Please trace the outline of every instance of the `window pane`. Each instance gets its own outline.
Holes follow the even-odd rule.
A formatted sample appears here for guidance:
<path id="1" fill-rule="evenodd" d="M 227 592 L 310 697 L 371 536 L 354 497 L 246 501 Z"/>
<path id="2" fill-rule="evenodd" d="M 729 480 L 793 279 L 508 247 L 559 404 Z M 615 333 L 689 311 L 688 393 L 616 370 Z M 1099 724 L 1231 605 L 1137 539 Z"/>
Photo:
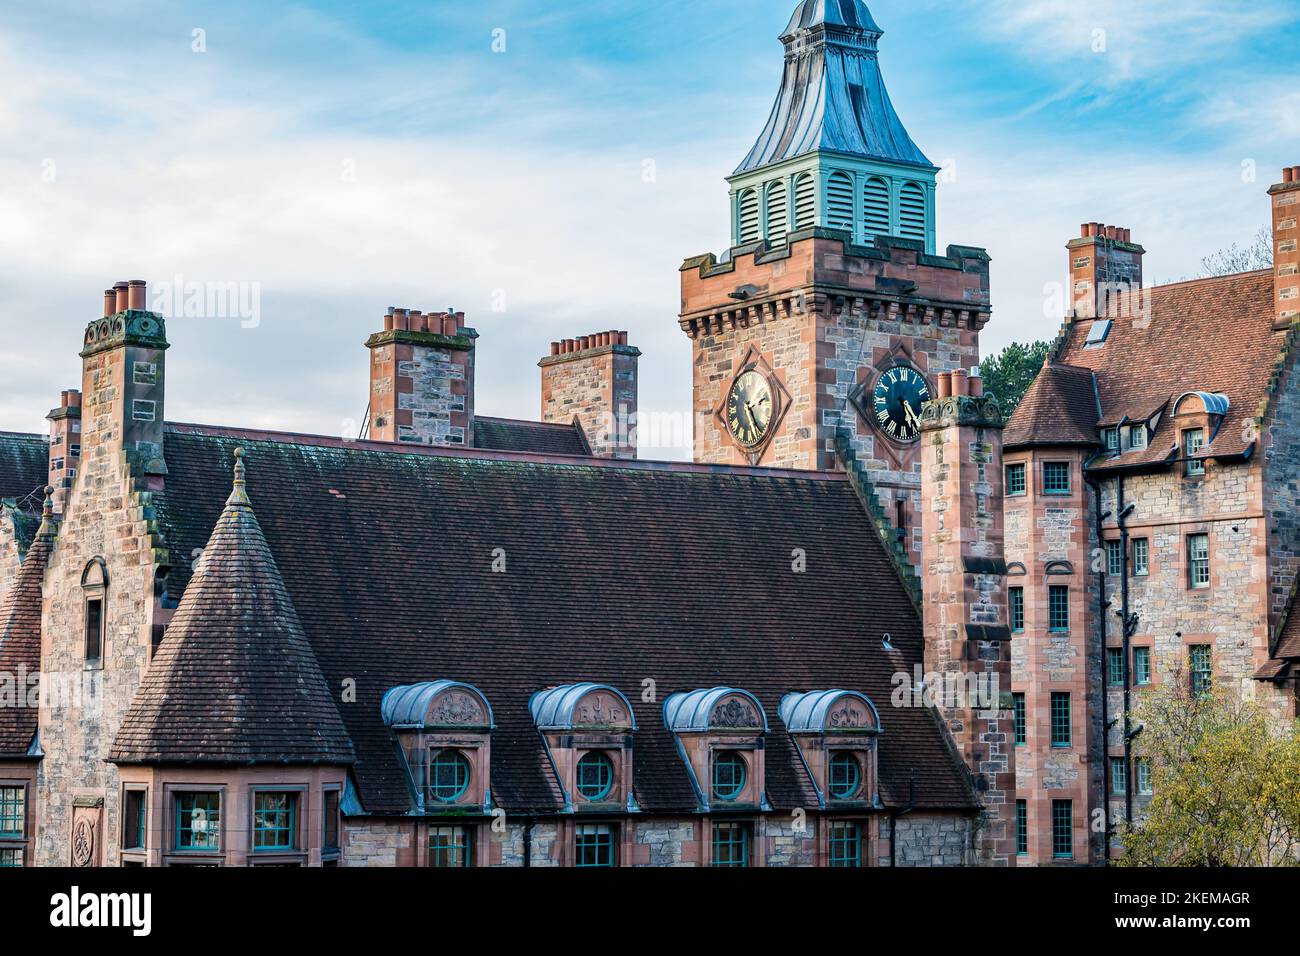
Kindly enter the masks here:
<path id="1" fill-rule="evenodd" d="M 857 795 L 861 784 L 861 767 L 858 759 L 853 753 L 841 752 L 832 756 L 830 763 L 830 775 L 829 788 L 831 797 L 835 799 L 850 799 Z"/>
<path id="2" fill-rule="evenodd" d="M 18 787 L 9 786 L 0 788 L 0 836 L 21 839 L 25 836 L 25 787 Z"/>
<path id="3" fill-rule="evenodd" d="M 323 792 L 323 849 L 337 849 L 339 845 L 339 792 L 335 790 L 331 790 Z"/>
<path id="4" fill-rule="evenodd" d="M 1189 576 L 1189 585 L 1193 588 L 1205 588 L 1210 586 L 1210 568 L 1209 539 L 1208 534 L 1196 534 L 1188 536 Z"/>
<path id="5" fill-rule="evenodd" d="M 1107 648 L 1107 666 L 1108 682 L 1110 686 L 1123 686 L 1123 652 L 1122 648 Z"/>
<path id="6" fill-rule="evenodd" d="M 1027 800 L 1016 800 L 1016 852 L 1020 855 L 1028 854 L 1028 837 Z"/>
<path id="7" fill-rule="evenodd" d="M 145 835 L 146 831 L 145 820 L 146 803 L 144 791 L 130 790 L 125 793 L 123 812 L 123 849 L 143 849 L 145 845 Z"/>
<path id="8" fill-rule="evenodd" d="M 1053 856 L 1057 858 L 1071 858 L 1073 851 L 1073 834 L 1072 801 L 1052 801 Z"/>
<path id="9" fill-rule="evenodd" d="M 1138 685 L 1149 685 L 1151 680 L 1151 666 L 1150 647 L 1134 647 L 1133 653 L 1134 683 Z"/>
<path id="10" fill-rule="evenodd" d="M 735 823 L 716 823 L 713 828 L 712 855 L 712 866 L 748 867 L 749 863 L 749 824 Z"/>
<path id="11" fill-rule="evenodd" d="M 0 849 L 0 867 L 6 868 L 23 866 L 23 860 L 22 851 L 18 849 Z"/>
<path id="12" fill-rule="evenodd" d="M 460 798 L 468 788 L 470 772 L 468 761 L 462 754 L 453 750 L 440 750 L 431 757 L 429 772 L 429 794 L 432 799 L 442 802 L 452 802 Z"/>
<path id="13" fill-rule="evenodd" d="M 1049 629 L 1058 632 L 1065 632 L 1070 629 L 1069 586 L 1049 585 Z"/>
<path id="14" fill-rule="evenodd" d="M 176 849 L 220 851 L 220 797 L 218 793 L 184 793 L 176 796 Z"/>
<path id="15" fill-rule="evenodd" d="M 1068 462 L 1046 462 L 1043 466 L 1044 494 L 1070 494 L 1070 466 Z"/>
<path id="16" fill-rule="evenodd" d="M 1071 701 L 1069 692 L 1052 692 L 1050 697 L 1051 743 L 1052 747 L 1070 747 L 1072 738 L 1071 729 Z"/>
<path id="17" fill-rule="evenodd" d="M 1194 456 L 1199 455 L 1204 445 L 1204 431 L 1200 429 L 1192 429 L 1184 432 L 1184 455 L 1188 460 L 1186 464 L 1186 475 L 1201 475 L 1205 473 L 1205 462 L 1200 459 L 1193 460 Z"/>
<path id="18" fill-rule="evenodd" d="M 96 661 L 101 658 L 102 650 L 103 616 L 102 600 L 97 599 L 87 600 L 86 606 L 85 625 L 85 660 L 90 661 Z"/>
<path id="19" fill-rule="evenodd" d="M 1026 491 L 1026 472 L 1024 463 L 1015 463 L 1006 466 L 1006 495 L 1023 495 Z"/>
<path id="20" fill-rule="evenodd" d="M 830 839 L 830 867 L 861 867 L 861 828 L 858 823 L 850 821 L 835 821 L 831 824 Z"/>
<path id="21" fill-rule="evenodd" d="M 1015 586 L 1008 589 L 1010 623 L 1013 631 L 1022 632 L 1025 627 L 1024 587 Z"/>
<path id="22" fill-rule="evenodd" d="M 1139 794 L 1148 795 L 1152 794 L 1151 769 L 1150 759 L 1146 757 L 1138 757 L 1136 761 L 1136 774 L 1137 790 Z"/>
<path id="23" fill-rule="evenodd" d="M 1190 660 L 1191 690 L 1195 695 L 1200 696 L 1209 692 L 1212 681 L 1212 649 L 1210 645 L 1194 645 L 1189 648 Z"/>
<path id="24" fill-rule="evenodd" d="M 281 792 L 259 792 L 254 795 L 254 825 L 253 844 L 254 850 L 271 850 L 292 849 L 295 845 L 295 824 L 296 794 Z"/>
<path id="25" fill-rule="evenodd" d="M 1126 793 L 1127 783 L 1126 763 L 1123 757 L 1110 757 L 1110 790 L 1113 795 L 1122 795 Z"/>
<path id="26" fill-rule="evenodd" d="M 585 799 L 593 801 L 600 800 L 606 797 L 613 787 L 613 764 L 607 755 L 597 752 L 588 752 L 581 757 L 577 766 L 577 789 Z"/>
<path id="27" fill-rule="evenodd" d="M 1133 574 L 1146 576 L 1149 572 L 1149 540 L 1145 538 L 1135 538 L 1133 542 Z"/>
<path id="28" fill-rule="evenodd" d="M 470 828 L 457 826 L 430 827 L 429 836 L 429 863 L 430 867 L 449 868 L 463 868 L 472 866 L 472 832 Z"/>
<path id="29" fill-rule="evenodd" d="M 1016 691 L 1013 695 L 1013 712 L 1014 744 L 1021 745 L 1026 744 L 1026 732 L 1025 693 Z"/>
<path id="30" fill-rule="evenodd" d="M 738 798 L 744 788 L 746 779 L 746 763 L 740 755 L 733 752 L 724 752 L 715 755 L 713 767 L 713 793 L 716 798 L 729 801 Z"/>
<path id="31" fill-rule="evenodd" d="M 1107 575 L 1119 577 L 1124 573 L 1122 541 L 1117 540 L 1107 540 L 1105 544 L 1107 563 Z"/>
<path id="32" fill-rule="evenodd" d="M 579 825 L 575 840 L 575 867 L 614 867 L 613 834 L 610 825 Z"/>

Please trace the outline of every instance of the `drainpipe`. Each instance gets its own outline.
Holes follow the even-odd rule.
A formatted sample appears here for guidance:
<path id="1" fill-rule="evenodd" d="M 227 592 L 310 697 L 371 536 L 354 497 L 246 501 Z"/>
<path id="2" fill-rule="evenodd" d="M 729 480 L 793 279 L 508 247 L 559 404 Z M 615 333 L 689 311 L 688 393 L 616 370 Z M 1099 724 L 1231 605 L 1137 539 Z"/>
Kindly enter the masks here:
<path id="1" fill-rule="evenodd" d="M 1106 612 L 1108 605 L 1106 590 L 1108 570 L 1103 563 L 1098 572 L 1098 625 L 1102 664 L 1101 720 L 1103 757 L 1108 757 L 1109 723 L 1108 710 L 1109 678 L 1106 672 L 1106 641 L 1107 635 Z M 1103 759 L 1102 801 L 1104 845 L 1103 858 L 1104 865 L 1109 865 L 1111 826 L 1109 810 L 1108 760 Z M 1102 528 L 1106 515 L 1102 512 L 1101 482 L 1088 480 L 1094 495 L 1096 532 L 1099 543 L 1103 541 Z"/>

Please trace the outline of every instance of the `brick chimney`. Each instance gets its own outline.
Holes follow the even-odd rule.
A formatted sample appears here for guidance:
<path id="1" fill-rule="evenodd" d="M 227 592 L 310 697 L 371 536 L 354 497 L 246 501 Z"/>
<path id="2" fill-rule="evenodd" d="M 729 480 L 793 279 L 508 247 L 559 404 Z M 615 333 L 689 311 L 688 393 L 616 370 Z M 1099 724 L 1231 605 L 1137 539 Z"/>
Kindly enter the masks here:
<path id="1" fill-rule="evenodd" d="M 1269 188 L 1273 217 L 1275 301 L 1277 324 L 1285 327 L 1300 316 L 1300 231 L 1297 227 L 1297 218 L 1300 214 L 1300 166 L 1284 168 L 1282 182 Z"/>
<path id="2" fill-rule="evenodd" d="M 1081 225 L 1081 237 L 1068 242 L 1071 304 L 1076 319 L 1090 319 L 1111 315 L 1118 297 L 1129 290 L 1142 288 L 1144 247 L 1132 242 L 1130 229 L 1093 222 Z"/>
<path id="3" fill-rule="evenodd" d="M 403 308 L 389 308 L 383 320 L 383 330 L 370 336 L 366 343 L 370 353 L 370 398 L 368 432 L 371 440 L 442 446 L 472 446 L 474 422 L 474 350 L 478 332 L 465 326 L 465 313 L 452 311 L 427 313 Z"/>
<path id="4" fill-rule="evenodd" d="M 969 380 L 964 370 L 939 375 L 938 399 L 924 404 L 921 425 L 923 558 L 922 562 L 923 620 L 927 688 L 934 693 L 936 708 L 966 765 L 984 807 L 985 826 L 980 829 L 976 848 L 982 862 L 1011 866 L 1015 860 L 1015 804 L 1014 739 L 1011 708 L 1010 633 L 1007 614 L 1001 457 L 1002 417 L 994 397 L 983 395 L 978 373 Z"/>
<path id="5" fill-rule="evenodd" d="M 96 479 L 107 476 L 120 457 L 130 468 L 134 478 L 153 490 L 161 487 L 166 470 L 163 458 L 165 352 L 168 347 L 163 316 L 146 310 L 146 286 L 143 280 L 120 282 L 103 294 L 103 316 L 88 323 L 84 337 L 80 410 L 80 475 Z M 74 392 L 65 393 L 70 408 Z"/>
<path id="6" fill-rule="evenodd" d="M 543 421 L 568 424 L 578 420 L 596 457 L 631 459 L 636 457 L 635 432 L 638 385 L 637 381 L 639 350 L 629 345 L 626 331 L 606 331 L 550 343 L 550 353 L 538 363 L 542 370 L 541 413 Z"/>
<path id="7" fill-rule="evenodd" d="M 81 452 L 81 391 L 74 389 L 61 391 L 60 406 L 50 411 L 46 418 L 50 422 L 49 435 L 49 484 L 53 489 L 53 509 L 56 514 L 63 515 L 67 498 L 78 470 Z"/>

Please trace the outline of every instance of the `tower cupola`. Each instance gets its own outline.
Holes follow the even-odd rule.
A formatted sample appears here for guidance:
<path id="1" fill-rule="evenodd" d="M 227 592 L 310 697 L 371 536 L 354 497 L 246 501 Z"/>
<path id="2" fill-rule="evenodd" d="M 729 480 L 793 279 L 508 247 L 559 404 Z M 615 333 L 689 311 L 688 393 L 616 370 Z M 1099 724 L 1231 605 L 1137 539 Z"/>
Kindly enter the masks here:
<path id="1" fill-rule="evenodd" d="M 765 240 L 772 245 L 784 244 L 790 234 L 816 227 L 847 231 L 855 242 L 866 245 L 881 235 L 923 242 L 927 253 L 935 252 L 935 190 L 937 169 L 912 140 L 890 102 L 878 64 L 877 45 L 882 33 L 863 0 L 802 0 L 780 38 L 786 51 L 782 83 L 767 124 L 747 156 L 730 178 L 733 247 Z"/>

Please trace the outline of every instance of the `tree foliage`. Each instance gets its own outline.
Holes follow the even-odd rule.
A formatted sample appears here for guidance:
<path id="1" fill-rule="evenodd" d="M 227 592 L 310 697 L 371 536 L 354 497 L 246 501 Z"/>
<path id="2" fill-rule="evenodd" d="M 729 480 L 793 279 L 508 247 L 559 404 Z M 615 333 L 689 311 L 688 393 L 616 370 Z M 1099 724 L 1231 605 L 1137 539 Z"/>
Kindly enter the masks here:
<path id="1" fill-rule="evenodd" d="M 1153 693 L 1135 710 L 1135 724 L 1143 727 L 1135 743 L 1150 760 L 1153 795 L 1143 815 L 1132 827 L 1119 826 L 1125 865 L 1182 866 L 1260 866 L 1295 865 L 1300 861 L 1300 721 L 1282 725 L 1258 706 L 1223 688 L 1199 697 L 1187 690 L 1187 681 L 1176 676 Z"/>
<path id="2" fill-rule="evenodd" d="M 999 353 L 983 361 L 980 367 L 985 392 L 996 396 L 1001 411 L 1008 419 L 1022 399 L 1043 365 L 1051 347 L 1049 342 L 1040 341 L 1027 345 L 1011 343 Z"/>
<path id="3" fill-rule="evenodd" d="M 1257 233 L 1249 245 L 1243 249 L 1235 243 L 1201 259 L 1201 278 L 1229 275 L 1264 269 L 1271 269 L 1274 263 L 1273 242 L 1273 235 L 1270 227 L 1264 225 Z"/>

